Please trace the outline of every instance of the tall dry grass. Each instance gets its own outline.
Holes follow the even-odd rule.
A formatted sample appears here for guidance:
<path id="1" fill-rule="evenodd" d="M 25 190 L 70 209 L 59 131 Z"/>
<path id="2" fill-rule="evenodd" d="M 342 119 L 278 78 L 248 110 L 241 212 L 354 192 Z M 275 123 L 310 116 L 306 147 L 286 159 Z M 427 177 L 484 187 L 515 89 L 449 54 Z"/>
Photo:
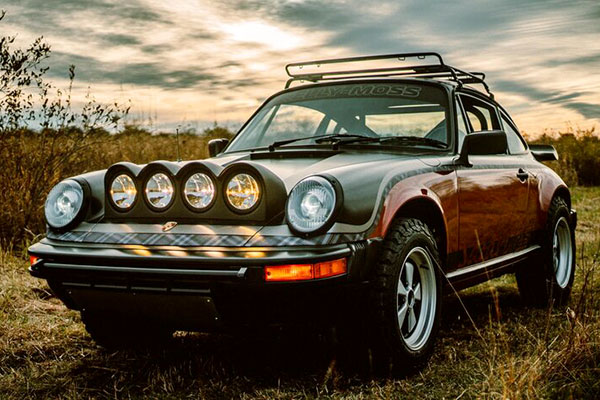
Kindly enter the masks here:
<path id="1" fill-rule="evenodd" d="M 40 132 L 28 130 L 18 130 L 0 140 L 0 157 L 2 164 L 0 171 L 0 202 L 4 205 L 0 209 L 0 244 L 4 248 L 22 248 L 45 232 L 45 223 L 43 217 L 43 208 L 45 196 L 53 186 L 63 179 L 91 171 L 105 169 L 114 163 L 122 161 L 145 163 L 155 160 L 177 160 L 177 144 L 175 134 L 152 134 L 135 126 L 126 126 L 119 134 L 109 134 L 103 130 L 88 132 L 84 135 L 76 129 L 69 133 L 46 135 L 52 138 L 50 143 Z M 207 158 L 207 141 L 216 137 L 231 137 L 232 133 L 224 128 L 216 126 L 206 130 L 199 135 L 183 134 L 179 136 L 180 155 L 183 160 Z"/>
<path id="2" fill-rule="evenodd" d="M 400 380 L 366 374 L 357 376 L 339 366 L 340 356 L 326 339 L 301 332 L 290 332 L 277 336 L 237 336 L 178 333 L 172 343 L 152 353 L 125 351 L 110 353 L 98 348 L 86 333 L 77 313 L 66 309 L 48 289 L 44 282 L 29 276 L 26 261 L 7 252 L 0 253 L 0 399 L 40 398 L 208 398 L 308 399 L 317 397 L 338 399 L 426 399 L 459 398 L 519 399 L 556 398 L 596 399 L 600 390 L 600 282 L 595 274 L 600 266 L 600 210 L 597 206 L 600 196 L 600 188 L 573 188 L 573 202 L 579 213 L 577 268 L 572 298 L 568 308 L 528 309 L 521 304 L 514 277 L 506 276 L 459 293 L 461 302 L 453 294 L 446 295 L 439 341 L 431 361 L 420 373 Z"/>

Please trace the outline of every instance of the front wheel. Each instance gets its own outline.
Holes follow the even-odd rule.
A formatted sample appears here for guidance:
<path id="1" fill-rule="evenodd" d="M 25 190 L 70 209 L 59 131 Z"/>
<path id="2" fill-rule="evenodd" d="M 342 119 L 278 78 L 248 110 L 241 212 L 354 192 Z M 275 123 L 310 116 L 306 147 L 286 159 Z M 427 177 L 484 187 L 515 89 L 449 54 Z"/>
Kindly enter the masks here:
<path id="1" fill-rule="evenodd" d="M 441 282 L 438 267 L 440 263 L 436 242 L 428 226 L 418 219 L 400 219 L 391 229 L 384 242 L 382 255 L 377 267 L 373 290 L 372 313 L 375 317 L 373 330 L 375 334 L 373 347 L 376 352 L 377 361 L 384 368 L 400 373 L 408 373 L 423 365 L 431 355 L 439 327 L 441 312 Z"/>
<path id="2" fill-rule="evenodd" d="M 556 196 L 549 207 L 546 227 L 543 238 L 541 254 L 532 261 L 532 265 L 523 265 L 516 275 L 520 294 L 525 303 L 534 306 L 543 307 L 553 304 L 559 306 L 566 304 L 569 299 L 575 272 L 575 257 L 576 253 L 574 233 L 569 222 L 569 209 L 564 199 Z"/>

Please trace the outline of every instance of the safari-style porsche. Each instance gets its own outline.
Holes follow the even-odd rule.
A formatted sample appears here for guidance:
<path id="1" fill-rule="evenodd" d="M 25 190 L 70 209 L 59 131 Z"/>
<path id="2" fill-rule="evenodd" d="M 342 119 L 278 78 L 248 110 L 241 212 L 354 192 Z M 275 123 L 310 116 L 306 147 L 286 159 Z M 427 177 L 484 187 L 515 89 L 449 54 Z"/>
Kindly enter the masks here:
<path id="1" fill-rule="evenodd" d="M 324 320 L 366 330 L 379 354 L 408 369 L 422 364 L 429 357 L 439 328 L 442 295 L 509 273 L 515 273 L 525 303 L 541 306 L 566 302 L 574 279 L 576 216 L 566 184 L 541 162 L 558 158 L 553 147 L 527 145 L 509 114 L 496 102 L 481 73 L 471 73 L 446 65 L 438 53 L 411 53 L 294 63 L 285 67 L 290 77 L 285 89 L 266 100 L 231 141 L 218 139 L 209 142 L 210 159 L 178 162 L 156 161 L 143 166 L 122 161 L 104 170 L 69 178 L 52 189 L 45 203 L 48 237 L 30 247 L 31 275 L 44 279 L 67 307 L 80 311 L 88 331 L 99 344 L 110 347 L 169 337 L 176 330 L 209 330 L 246 325 L 262 325 L 276 322 Z"/>

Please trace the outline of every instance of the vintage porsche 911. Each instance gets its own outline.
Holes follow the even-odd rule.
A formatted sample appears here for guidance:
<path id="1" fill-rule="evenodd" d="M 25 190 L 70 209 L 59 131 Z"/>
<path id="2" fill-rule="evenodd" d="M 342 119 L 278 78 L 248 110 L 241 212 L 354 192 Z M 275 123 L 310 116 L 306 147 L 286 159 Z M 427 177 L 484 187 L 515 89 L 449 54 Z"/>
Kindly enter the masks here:
<path id="1" fill-rule="evenodd" d="M 364 329 L 377 355 L 407 369 L 423 364 L 431 353 L 440 324 L 442 295 L 509 273 L 515 273 L 524 302 L 531 305 L 565 304 L 574 279 L 576 213 L 571 208 L 570 191 L 558 175 L 540 162 L 558 158 L 552 146 L 527 145 L 507 111 L 495 101 L 481 73 L 471 73 L 446 65 L 437 53 L 411 53 L 295 63 L 285 67 L 290 77 L 285 89 L 266 100 L 231 141 L 216 138 L 209 143 L 210 159 L 178 162 L 158 161 L 139 166 L 126 161 L 63 181 L 51 190 L 46 201 L 47 237 L 30 247 L 31 275 L 44 279 L 67 307 L 80 311 L 88 332 L 101 346 L 112 347 L 166 339 L 176 330 L 201 331 L 296 321 L 331 321 L 358 331 Z"/>

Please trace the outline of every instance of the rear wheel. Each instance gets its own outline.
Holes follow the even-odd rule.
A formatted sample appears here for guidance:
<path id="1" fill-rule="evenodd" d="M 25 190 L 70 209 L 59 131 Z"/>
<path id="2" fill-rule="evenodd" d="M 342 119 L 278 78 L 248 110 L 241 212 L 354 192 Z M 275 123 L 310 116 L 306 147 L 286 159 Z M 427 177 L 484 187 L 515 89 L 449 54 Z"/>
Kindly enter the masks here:
<path id="1" fill-rule="evenodd" d="M 432 352 L 439 327 L 441 312 L 441 283 L 438 268 L 440 263 L 435 240 L 428 227 L 420 219 L 400 219 L 391 229 L 384 243 L 382 256 L 377 268 L 373 291 L 372 313 L 375 317 L 373 350 L 377 366 L 401 374 L 407 373 L 423 365 L 429 358 Z"/>
<path id="2" fill-rule="evenodd" d="M 81 315 L 87 331 L 97 344 L 109 350 L 113 350 L 129 348 L 139 349 L 152 348 L 157 348 L 169 341 L 172 337 L 173 331 L 157 324 L 132 317 L 127 317 L 104 312 L 90 311 L 83 311 Z"/>
<path id="3" fill-rule="evenodd" d="M 575 238 L 569 222 L 569 211 L 566 201 L 560 197 L 555 197 L 549 209 L 547 223 L 543 238 L 541 254 L 529 265 L 524 265 L 516 274 L 520 294 L 525 303 L 534 306 L 543 307 L 553 304 L 559 306 L 566 304 L 569 298 L 574 279 L 575 267 Z"/>

